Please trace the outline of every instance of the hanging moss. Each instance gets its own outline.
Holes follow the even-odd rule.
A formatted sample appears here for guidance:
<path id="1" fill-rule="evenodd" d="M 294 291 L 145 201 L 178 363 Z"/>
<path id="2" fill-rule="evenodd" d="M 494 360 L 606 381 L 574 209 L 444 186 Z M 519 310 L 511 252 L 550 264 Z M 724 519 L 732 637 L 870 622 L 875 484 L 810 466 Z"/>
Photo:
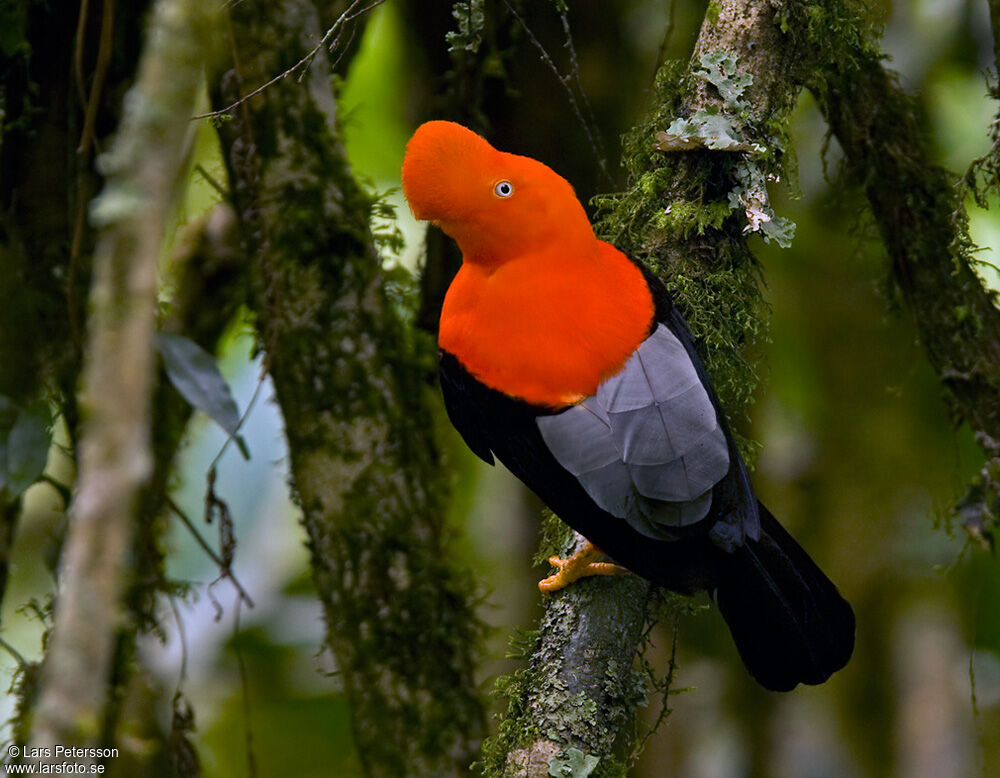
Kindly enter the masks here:
<path id="1" fill-rule="evenodd" d="M 903 92 L 893 72 L 886 70 L 875 41 L 878 24 L 866 6 L 852 2 L 831 2 L 818 6 L 784 5 L 780 17 L 788 34 L 815 53 L 804 79 L 844 151 L 848 176 L 866 194 L 888 255 L 886 288 L 892 305 L 900 303 L 912 312 L 923 348 L 941 381 L 945 401 L 954 423 L 968 423 L 988 458 L 957 509 L 973 537 L 991 546 L 1000 504 L 1000 380 L 1000 313 L 995 292 L 986 288 L 975 270 L 974 245 L 970 239 L 964 201 L 967 190 L 957 176 L 933 163 L 916 100 Z M 978 167 L 974 164 L 964 182 L 979 193 L 976 170 L 983 172 L 985 187 L 992 185 L 990 156 Z"/>

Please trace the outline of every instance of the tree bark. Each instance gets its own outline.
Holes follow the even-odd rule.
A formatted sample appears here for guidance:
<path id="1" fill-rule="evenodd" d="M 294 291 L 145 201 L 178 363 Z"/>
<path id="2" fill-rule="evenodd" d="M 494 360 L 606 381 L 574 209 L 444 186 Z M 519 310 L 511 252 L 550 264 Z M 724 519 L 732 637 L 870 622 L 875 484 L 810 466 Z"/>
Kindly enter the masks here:
<path id="1" fill-rule="evenodd" d="M 927 358 L 940 379 L 948 409 L 956 424 L 967 422 L 988 459 L 958 508 L 973 536 L 991 545 L 1000 499 L 1000 314 L 996 292 L 987 288 L 976 272 L 964 201 L 966 190 L 960 186 L 958 177 L 933 162 L 915 100 L 904 93 L 892 72 L 883 67 L 881 56 L 856 37 L 832 38 L 839 47 L 839 57 L 810 76 L 808 83 L 845 154 L 848 173 L 866 194 L 887 251 L 891 283 L 912 317 Z M 994 29 L 997 23 L 996 4 L 990 3 Z M 805 20 L 801 20 L 800 35 L 809 34 Z"/>
<path id="2" fill-rule="evenodd" d="M 161 331 L 187 337 L 211 354 L 215 354 L 217 343 L 246 297 L 246 264 L 237 230 L 235 214 L 229 204 L 223 202 L 182 233 L 179 247 L 171 261 L 175 294 L 159 325 Z M 168 380 L 165 370 L 159 369 L 153 389 L 153 416 L 150 436 L 153 462 L 150 478 L 140 494 L 138 515 L 140 519 L 132 552 L 138 564 L 128 597 L 129 609 L 140 631 L 152 628 L 157 622 L 158 597 L 167 589 L 161 544 L 165 526 L 163 514 L 176 455 L 181 446 L 193 409 Z"/>
<path id="3" fill-rule="evenodd" d="M 994 65 L 995 77 L 1000 78 L 1000 73 L 996 70 L 1000 65 L 1000 0 L 988 0 L 988 5 L 993 43 Z M 997 85 L 994 84 L 991 94 L 996 95 Z"/>
<path id="4" fill-rule="evenodd" d="M 119 634 L 101 739 L 104 745 L 118 747 L 122 756 L 107 766 L 111 775 L 130 775 L 150 773 L 156 761 L 166 758 L 163 752 L 180 748 L 189 749 L 185 756 L 197 754 L 181 733 L 155 741 L 135 737 L 136 722 L 129 717 L 129 710 L 143 686 L 144 672 L 136 655 L 137 635 L 159 630 L 164 596 L 173 596 L 165 570 L 163 540 L 171 517 L 166 511 L 170 477 L 194 409 L 172 385 L 162 367 L 154 375 L 150 445 L 153 459 L 150 477 L 138 495 L 137 520 L 129 554 L 132 563 L 124 598 L 129 627 Z M 176 291 L 159 323 L 160 331 L 186 336 L 211 354 L 215 354 L 217 343 L 246 297 L 246 264 L 237 232 L 236 218 L 231 206 L 222 202 L 182 232 L 167 271 L 173 277 L 165 284 Z"/>
<path id="5" fill-rule="evenodd" d="M 445 524 L 446 474 L 433 436 L 433 344 L 406 321 L 388 291 L 397 278 L 381 266 L 368 223 L 373 201 L 353 180 L 339 135 L 326 51 L 322 48 L 300 79 L 287 77 L 234 108 L 220 133 L 252 272 L 251 305 L 285 422 L 293 485 L 309 540 L 315 581 L 327 618 L 327 639 L 352 709 L 354 740 L 368 776 L 465 775 L 484 727 L 483 710 L 472 673 L 481 631 L 470 581 L 455 566 Z M 276 3 L 251 0 L 231 6 L 233 67 L 221 79 L 214 101 L 223 108 L 297 62 L 321 39 L 320 18 L 330 25 L 336 17 L 327 3 L 292 0 Z"/>
<path id="6" fill-rule="evenodd" d="M 104 143 L 120 117 L 122 94 L 134 78 L 141 37 L 140 19 L 144 18 L 149 0 L 136 0 L 112 12 L 97 4 L 83 4 L 80 13 L 90 8 L 89 20 L 81 20 L 69 5 L 15 0 L 4 18 L 6 43 L 0 52 L 0 301 L 0 393 L 24 408 L 40 401 L 54 404 L 65 421 L 74 449 L 80 432 L 77 399 L 85 327 L 85 299 L 90 280 L 94 235 L 85 217 L 88 204 L 103 179 L 93 166 L 94 147 Z M 118 38 L 108 43 L 115 56 L 100 65 L 103 88 L 96 88 L 97 53 L 101 48 L 103 14 L 111 12 Z M 21 500 L 5 504 L 1 495 L 2 533 L 14 538 Z M 9 549 L 0 544 L 0 603 L 5 588 Z M 94 113 L 89 144 L 81 143 L 84 111 Z M 80 70 L 68 79 L 78 50 Z"/>
<path id="7" fill-rule="evenodd" d="M 631 183 L 625 195 L 603 199 L 598 232 L 635 257 L 649 263 L 665 280 L 701 342 L 702 352 L 730 418 L 743 420 L 757 382 L 751 356 L 764 333 L 764 314 L 757 265 L 747 245 L 739 210 L 731 212 L 726 195 L 737 183 L 736 166 L 746 159 L 743 153 L 697 150 L 666 154 L 656 150 L 657 137 L 677 116 L 689 116 L 712 105 L 724 111 L 724 101 L 704 77 L 703 56 L 714 53 L 732 56 L 739 72 L 753 77 L 743 96 L 754 116 L 742 130 L 750 137 L 770 145 L 769 160 L 780 160 L 778 141 L 759 128 L 780 126 L 795 103 L 799 52 L 784 42 L 768 1 L 729 0 L 712 4 L 716 11 L 704 20 L 690 63 L 682 71 L 668 66 L 658 76 L 649 111 L 626 141 L 626 161 Z M 584 771 L 572 775 L 622 775 L 635 756 L 635 707 L 643 697 L 642 681 L 635 674 L 634 663 L 646 620 L 650 584 L 631 575 L 621 579 L 595 579 L 577 583 L 547 600 L 537 639 L 526 669 L 505 684 L 512 701 L 499 737 L 485 749 L 485 774 L 527 778 L 547 778 L 582 763 Z M 657 218 L 679 202 L 687 204 L 694 219 L 721 200 L 727 217 L 699 232 L 688 223 Z M 578 535 L 558 550 L 568 553 L 580 539 Z"/>
<path id="8" fill-rule="evenodd" d="M 915 106 L 875 57 L 862 60 L 852 73 L 828 75 L 821 105 L 846 156 L 852 177 L 863 185 L 889 255 L 891 276 L 912 314 L 929 361 L 942 380 L 954 415 L 989 437 L 994 453 L 1000 453 L 1000 315 L 994 293 L 986 289 L 973 268 L 964 218 L 964 207 L 956 192 L 957 178 L 932 162 L 917 119 Z"/>
<path id="9" fill-rule="evenodd" d="M 150 473 L 149 422 L 153 333 L 155 328 L 157 259 L 166 219 L 173 201 L 198 83 L 210 44 L 209 18 L 204 5 L 188 0 L 160 0 L 152 20 L 136 86 L 129 92 L 124 118 L 113 147 L 102 161 L 110 182 L 91 212 L 102 228 L 96 252 L 91 304 L 92 318 L 83 386 L 84 425 L 79 482 L 70 510 L 69 532 L 60 565 L 60 586 L 54 626 L 43 668 L 30 733 L 30 746 L 48 751 L 42 762 L 59 762 L 53 746 L 94 744 L 99 733 L 115 637 L 123 612 L 120 600 L 137 494 Z"/>

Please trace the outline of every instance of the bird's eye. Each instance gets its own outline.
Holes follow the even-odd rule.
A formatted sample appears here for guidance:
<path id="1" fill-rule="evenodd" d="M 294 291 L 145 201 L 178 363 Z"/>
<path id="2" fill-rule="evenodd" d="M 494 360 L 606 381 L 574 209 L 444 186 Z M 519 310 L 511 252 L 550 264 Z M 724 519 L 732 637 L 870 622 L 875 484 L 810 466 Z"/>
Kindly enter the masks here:
<path id="1" fill-rule="evenodd" d="M 514 189 L 510 181 L 502 180 L 495 185 L 494 191 L 496 195 L 502 198 L 510 197 L 513 193 Z"/>

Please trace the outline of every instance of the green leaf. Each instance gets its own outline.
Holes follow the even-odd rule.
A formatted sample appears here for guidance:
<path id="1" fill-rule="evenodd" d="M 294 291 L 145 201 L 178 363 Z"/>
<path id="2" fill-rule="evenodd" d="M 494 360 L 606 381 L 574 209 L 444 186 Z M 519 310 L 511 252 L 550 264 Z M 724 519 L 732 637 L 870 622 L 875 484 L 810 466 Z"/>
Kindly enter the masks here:
<path id="1" fill-rule="evenodd" d="M 570 747 L 562 757 L 553 757 L 549 763 L 549 775 L 553 778 L 588 778 L 600 761 L 600 757 L 585 754 L 578 748 Z"/>
<path id="2" fill-rule="evenodd" d="M 43 403 L 36 403 L 23 409 L 4 397 L 0 396 L 0 492 L 6 500 L 13 500 L 38 480 L 45 468 L 51 441 L 50 427 L 51 418 L 48 406 Z"/>
<path id="3" fill-rule="evenodd" d="M 195 408 L 204 412 L 234 438 L 244 457 L 250 459 L 245 442 L 237 434 L 240 422 L 240 415 L 228 384 L 220 372 L 214 358 L 197 344 L 184 336 L 161 332 L 156 335 L 156 345 L 163 359 L 168 378 L 181 395 Z"/>

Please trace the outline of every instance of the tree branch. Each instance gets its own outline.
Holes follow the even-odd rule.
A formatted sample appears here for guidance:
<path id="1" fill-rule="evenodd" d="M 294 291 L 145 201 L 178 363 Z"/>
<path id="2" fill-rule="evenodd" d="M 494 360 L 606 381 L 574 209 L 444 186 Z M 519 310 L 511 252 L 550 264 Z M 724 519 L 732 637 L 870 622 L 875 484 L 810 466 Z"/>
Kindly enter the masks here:
<path id="1" fill-rule="evenodd" d="M 826 46 L 838 46 L 837 57 L 817 70 L 808 83 L 845 154 L 849 176 L 864 189 L 889 256 L 889 275 L 911 315 L 929 362 L 940 378 L 947 406 L 955 423 L 968 422 L 988 460 L 958 509 L 972 535 L 988 543 L 1000 498 L 1000 317 L 996 292 L 986 288 L 976 271 L 964 200 L 967 189 L 960 186 L 958 177 L 933 163 L 915 100 L 904 93 L 892 72 L 884 68 L 880 54 L 856 36 L 826 36 Z M 799 35 L 807 37 L 811 30 L 806 19 L 793 18 Z M 838 3 L 826 2 L 830 13 L 845 13 Z M 991 16 L 997 25 L 996 4 L 991 3 Z M 856 30 L 861 23 L 847 17 Z"/>
<path id="2" fill-rule="evenodd" d="M 429 340 L 403 320 L 385 288 L 393 277 L 381 267 L 368 223 L 373 201 L 352 179 L 339 134 L 326 54 L 320 51 L 301 80 L 283 79 L 241 105 L 219 130 L 252 271 L 251 305 L 285 422 L 293 482 L 311 547 L 314 578 L 327 618 L 327 639 L 352 710 L 355 745 L 369 776 L 464 775 L 485 723 L 472 672 L 481 626 L 474 613 L 474 591 L 452 561 L 445 520 L 446 477 L 433 436 L 431 372 L 435 353 Z M 223 77 L 213 99 L 224 107 L 312 49 L 331 4 L 304 0 L 247 0 L 230 8 L 234 65 Z"/>
<path id="3" fill-rule="evenodd" d="M 658 75 L 650 109 L 627 139 L 625 149 L 631 187 L 624 195 L 600 199 L 603 217 L 597 231 L 628 253 L 653 266 L 669 286 L 703 346 L 703 354 L 728 414 L 738 420 L 744 418 L 758 379 L 749 357 L 765 331 L 757 265 L 746 243 L 742 209 L 733 207 L 727 195 L 739 184 L 741 166 L 760 165 L 762 173 L 781 167 L 781 127 L 797 96 L 798 51 L 784 42 L 767 0 L 730 0 L 712 4 L 717 13 L 705 18 L 690 62 L 685 67 L 669 62 Z M 557 761 L 571 758 L 570 748 L 583 752 L 574 758 L 598 758 L 592 776 L 620 775 L 635 745 L 634 716 L 643 683 L 635 675 L 634 662 L 647 614 L 648 583 L 634 577 L 584 581 L 549 599 L 527 670 L 505 682 L 513 699 L 499 738 L 486 749 L 485 766 L 488 775 L 548 778 Z M 729 55 L 740 73 L 753 77 L 742 96 L 752 115 L 749 121 L 732 115 L 733 126 L 764 149 L 759 160 L 744 153 L 696 150 L 665 154 L 657 150 L 658 138 L 677 117 L 691 116 L 711 106 L 725 113 L 726 103 L 706 78 L 703 59 L 707 55 Z M 578 536 L 558 550 L 568 552 L 578 541 Z"/>
<path id="4" fill-rule="evenodd" d="M 968 421 L 972 428 L 1000 443 L 1000 312 L 995 305 L 995 294 L 985 289 L 973 267 L 963 205 L 955 176 L 931 162 L 913 103 L 875 57 L 867 57 L 850 73 L 832 73 L 827 76 L 821 104 L 832 130 L 844 150 L 852 177 L 863 185 L 889 255 L 891 276 L 911 312 L 929 360 L 942 381 L 955 416 Z"/>
<path id="5" fill-rule="evenodd" d="M 248 274 L 238 235 L 235 215 L 228 204 L 220 204 L 182 232 L 177 250 L 172 257 L 170 270 L 175 291 L 169 307 L 159 326 L 162 331 L 186 336 L 214 355 L 218 340 L 245 299 Z M 151 424 L 152 472 L 140 495 L 138 515 L 140 519 L 133 545 L 134 558 L 139 561 L 128 597 L 129 608 L 140 630 L 156 624 L 157 597 L 166 587 L 160 543 L 164 529 L 163 515 L 174 461 L 192 413 L 191 405 L 175 389 L 161 368 L 153 389 L 153 407 L 156 412 Z"/>
<path id="6" fill-rule="evenodd" d="M 150 472 L 149 414 L 158 250 L 174 194 L 191 111 L 210 39 L 205 5 L 189 0 L 160 0 L 149 31 L 148 42 L 115 144 L 103 162 L 110 179 L 106 190 L 95 203 L 91 216 L 101 224 L 91 301 L 92 319 L 83 391 L 86 416 L 78 488 L 70 510 L 69 531 L 60 566 L 60 588 L 53 631 L 43 668 L 30 737 L 31 746 L 49 749 L 55 763 L 54 746 L 96 742 L 115 639 L 121 616 L 121 589 L 137 494 Z"/>
<path id="7" fill-rule="evenodd" d="M 1000 78 L 1000 71 L 996 71 L 1000 66 L 1000 0 L 988 0 L 989 14 L 993 41 L 994 67 L 997 77 Z"/>

